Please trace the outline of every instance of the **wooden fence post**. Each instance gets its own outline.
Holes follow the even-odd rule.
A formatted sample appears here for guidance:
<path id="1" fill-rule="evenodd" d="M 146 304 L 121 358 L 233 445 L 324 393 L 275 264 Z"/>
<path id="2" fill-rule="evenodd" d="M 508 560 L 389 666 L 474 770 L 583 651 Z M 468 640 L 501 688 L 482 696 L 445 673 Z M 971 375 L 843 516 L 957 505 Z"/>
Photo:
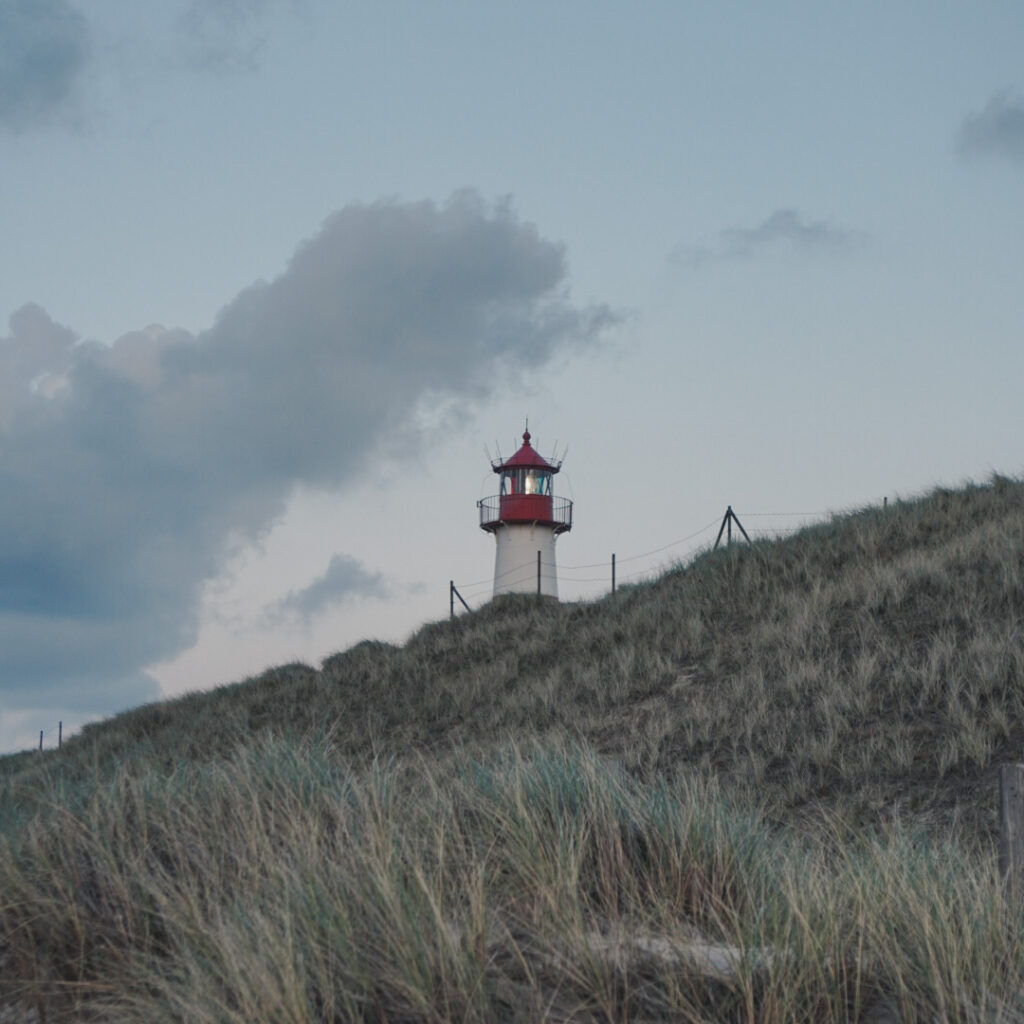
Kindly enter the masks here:
<path id="1" fill-rule="evenodd" d="M 616 554 L 612 552 L 611 559 L 611 593 L 614 595 L 616 591 Z"/>
<path id="2" fill-rule="evenodd" d="M 542 555 L 541 550 L 537 550 L 537 594 L 539 598 L 542 593 L 542 566 L 541 559 Z"/>
<path id="3" fill-rule="evenodd" d="M 1024 763 L 999 765 L 999 800 L 1000 824 L 999 868 L 1002 879 L 1019 891 L 1024 871 Z"/>
<path id="4" fill-rule="evenodd" d="M 454 604 L 456 596 L 467 612 L 472 611 L 470 607 L 462 596 L 455 585 L 453 579 L 450 582 L 450 616 L 453 620 L 455 616 Z"/>
<path id="5" fill-rule="evenodd" d="M 722 538 L 723 532 L 727 532 L 727 546 L 731 544 L 733 521 L 749 544 L 751 543 L 750 538 L 742 524 L 732 509 L 731 505 L 729 505 L 723 518 L 722 523 L 715 542 L 713 550 L 717 549 Z"/>

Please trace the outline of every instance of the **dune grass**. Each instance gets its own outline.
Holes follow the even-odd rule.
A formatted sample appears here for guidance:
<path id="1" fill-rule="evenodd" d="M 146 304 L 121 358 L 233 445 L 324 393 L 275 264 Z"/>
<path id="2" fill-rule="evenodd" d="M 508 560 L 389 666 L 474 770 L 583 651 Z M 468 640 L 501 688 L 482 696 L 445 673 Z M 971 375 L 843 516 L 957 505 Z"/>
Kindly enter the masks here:
<path id="1" fill-rule="evenodd" d="M 1024 483 L 996 476 L 990 481 L 845 515 L 786 538 L 705 553 L 656 579 L 584 605 L 508 596 L 469 616 L 425 626 L 402 647 L 368 641 L 313 667 L 287 665 L 241 683 L 134 710 L 88 728 L 60 751 L 0 760 L 0 993 L 59 1019 L 175 1021 L 678 1020 L 1022 1020 L 1022 915 L 995 877 L 996 768 L 1024 747 Z"/>
<path id="2" fill-rule="evenodd" d="M 49 795 L 48 808 L 0 847 L 0 932 L 5 950 L 0 993 L 48 1010 L 48 1019 L 249 1024 L 253 1022 L 576 1020 L 848 1021 L 886 1005 L 903 1020 L 1021 1020 L 1024 920 L 1007 902 L 991 857 L 981 860 L 950 837 L 935 839 L 896 826 L 865 836 L 822 817 L 813 829 L 778 829 L 699 778 L 638 782 L 588 749 L 567 745 L 505 750 L 481 761 L 454 751 L 444 765 L 413 760 L 350 770 L 328 740 L 289 741 L 266 739 L 213 766 L 181 762 L 172 772 L 121 770 L 87 790 Z"/>
<path id="3" fill-rule="evenodd" d="M 998 476 L 991 481 L 841 516 L 788 538 L 708 552 L 652 581 L 593 603 L 563 604 L 510 595 L 469 616 L 425 626 L 402 647 L 369 641 L 326 660 L 319 669 L 295 663 L 210 692 L 143 707 L 87 728 L 59 754 L 66 777 L 135 759 L 147 764 L 217 760 L 269 731 L 301 735 L 329 729 L 336 747 L 355 764 L 390 754 L 443 751 L 456 744 L 486 752 L 493 745 L 567 733 L 616 758 L 639 777 L 685 768 L 745 790 L 753 801 L 782 816 L 820 804 L 870 825 L 897 813 L 991 837 L 996 824 L 993 788 L 997 763 L 1021 756 L 1024 737 L 1024 484 Z M 10 770 L 0 798 L 0 817 L 12 787 L 31 792 L 33 772 L 45 761 L 35 758 Z"/>

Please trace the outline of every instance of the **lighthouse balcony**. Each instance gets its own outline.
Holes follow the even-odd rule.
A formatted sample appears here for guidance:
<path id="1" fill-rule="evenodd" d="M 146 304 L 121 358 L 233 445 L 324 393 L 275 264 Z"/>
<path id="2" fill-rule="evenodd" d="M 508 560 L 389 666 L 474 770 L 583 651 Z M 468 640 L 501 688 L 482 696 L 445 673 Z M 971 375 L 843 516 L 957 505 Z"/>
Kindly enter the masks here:
<path id="1" fill-rule="evenodd" d="M 536 494 L 507 494 L 488 497 L 478 501 L 480 516 L 480 527 L 486 531 L 493 532 L 503 525 L 510 524 L 537 525 L 552 528 L 556 534 L 571 530 L 573 502 L 568 499 Z"/>

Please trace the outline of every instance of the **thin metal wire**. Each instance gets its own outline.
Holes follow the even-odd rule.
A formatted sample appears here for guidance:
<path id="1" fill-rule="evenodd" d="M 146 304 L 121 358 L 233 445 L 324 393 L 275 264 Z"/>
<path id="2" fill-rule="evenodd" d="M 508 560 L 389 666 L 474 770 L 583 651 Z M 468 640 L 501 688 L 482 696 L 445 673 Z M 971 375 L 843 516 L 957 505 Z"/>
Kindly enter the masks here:
<path id="1" fill-rule="evenodd" d="M 742 515 L 748 518 L 761 517 L 806 517 L 820 515 L 824 513 L 818 512 L 743 512 Z M 742 513 L 736 512 L 737 516 Z"/>
<path id="2" fill-rule="evenodd" d="M 621 564 L 647 557 L 683 543 L 692 539 L 719 523 L 718 517 L 692 534 L 646 552 L 617 559 L 617 564 Z M 574 571 L 591 568 L 595 568 L 609 565 L 609 560 L 578 565 L 567 565 L 563 567 L 567 570 Z"/>
<path id="3" fill-rule="evenodd" d="M 660 547 L 644 553 L 623 558 L 617 560 L 617 564 L 622 564 L 650 556 L 661 552 L 695 538 L 701 534 L 718 525 L 719 521 L 717 517 L 714 520 L 687 536 Z"/>
<path id="4" fill-rule="evenodd" d="M 475 588 L 505 580 L 505 586 L 510 587 L 536 579 L 535 561 L 512 567 L 494 577 L 458 586 L 459 591 L 469 593 Z M 712 521 L 686 536 L 645 552 L 615 559 L 617 566 L 647 558 L 694 539 L 718 525 L 720 521 L 717 516 Z M 579 583 L 607 582 L 608 576 L 592 577 L 574 577 L 565 573 L 608 566 L 611 560 L 599 562 L 559 566 L 558 573 L 564 582 Z M 772 518 L 797 517 L 810 518 L 841 514 L 855 508 L 812 512 L 742 512 L 744 518 Z M 664 563 L 617 576 L 621 582 L 655 572 L 665 564 Z M 776 529 L 759 529 L 749 531 L 759 536 L 771 535 L 780 536 L 799 529 L 799 525 L 788 528 Z M 546 575 L 542 566 L 542 577 L 549 579 L 555 578 L 555 574 Z M 523 573 L 512 580 L 506 580 L 509 575 Z"/>

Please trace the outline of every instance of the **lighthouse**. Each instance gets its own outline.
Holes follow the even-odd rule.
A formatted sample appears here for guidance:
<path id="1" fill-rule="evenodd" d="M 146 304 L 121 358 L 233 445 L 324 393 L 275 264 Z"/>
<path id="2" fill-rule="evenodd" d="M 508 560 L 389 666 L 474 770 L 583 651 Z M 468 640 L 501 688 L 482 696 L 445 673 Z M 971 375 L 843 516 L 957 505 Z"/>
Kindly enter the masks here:
<path id="1" fill-rule="evenodd" d="M 561 460 L 547 461 L 531 447 L 531 436 L 528 429 L 522 435 L 522 446 L 506 461 L 496 460 L 491 463 L 493 471 L 500 476 L 500 494 L 479 500 L 480 528 L 492 534 L 496 542 L 496 551 L 493 595 L 520 592 L 558 597 L 555 543 L 558 536 L 572 528 L 572 500 L 553 496 L 553 479 L 561 467 Z"/>

